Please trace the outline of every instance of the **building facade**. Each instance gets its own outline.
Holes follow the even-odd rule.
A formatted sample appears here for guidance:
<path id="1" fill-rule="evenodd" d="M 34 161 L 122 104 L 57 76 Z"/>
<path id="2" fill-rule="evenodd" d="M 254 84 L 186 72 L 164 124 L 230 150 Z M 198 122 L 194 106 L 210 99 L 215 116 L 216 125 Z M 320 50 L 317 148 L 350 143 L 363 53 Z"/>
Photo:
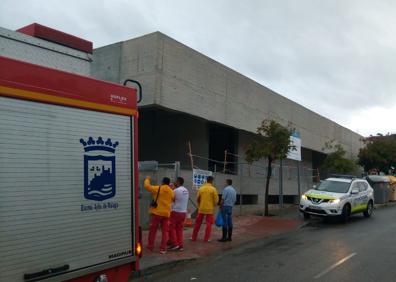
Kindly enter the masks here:
<path id="1" fill-rule="evenodd" d="M 302 161 L 283 160 L 282 174 L 276 164 L 274 171 L 274 176 L 269 193 L 274 196 L 283 193 L 289 201 L 295 201 L 299 193 L 310 188 L 325 157 L 323 149 L 325 142 L 333 140 L 342 145 L 350 158 L 354 158 L 362 144 L 360 135 L 282 96 L 268 88 L 159 32 L 155 32 L 141 37 L 94 49 L 91 71 L 92 76 L 121 84 L 126 79 L 137 79 L 143 86 L 143 98 L 139 108 L 140 113 L 139 130 L 139 161 L 156 160 L 162 163 L 181 161 L 181 174 L 191 181 L 191 166 L 216 172 L 217 182 L 221 192 L 224 178 L 233 178 L 239 193 L 243 195 L 246 204 L 262 206 L 266 161 L 261 161 L 250 166 L 245 162 L 244 154 L 246 147 L 256 136 L 256 130 L 263 119 L 273 119 L 285 125 L 290 125 L 300 133 L 302 144 Z M 188 144 L 191 144 L 191 151 L 194 156 L 191 161 Z M 276 202 L 277 197 L 271 197 L 272 201 Z M 225 151 L 229 152 L 225 159 Z"/>

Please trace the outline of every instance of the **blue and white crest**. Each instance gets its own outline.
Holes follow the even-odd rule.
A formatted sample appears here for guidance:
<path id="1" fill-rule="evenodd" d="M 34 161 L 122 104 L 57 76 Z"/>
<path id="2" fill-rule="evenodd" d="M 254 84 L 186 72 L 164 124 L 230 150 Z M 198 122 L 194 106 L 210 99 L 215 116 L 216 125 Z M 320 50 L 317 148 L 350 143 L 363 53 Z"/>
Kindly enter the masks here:
<path id="1" fill-rule="evenodd" d="M 96 141 L 90 136 L 87 141 L 80 139 L 80 143 L 84 146 L 84 197 L 89 200 L 102 201 L 114 197 L 116 193 L 116 164 L 115 166 L 116 159 L 114 154 L 116 147 L 120 144 L 117 142 L 112 142 L 109 137 L 105 142 L 100 136 Z"/>

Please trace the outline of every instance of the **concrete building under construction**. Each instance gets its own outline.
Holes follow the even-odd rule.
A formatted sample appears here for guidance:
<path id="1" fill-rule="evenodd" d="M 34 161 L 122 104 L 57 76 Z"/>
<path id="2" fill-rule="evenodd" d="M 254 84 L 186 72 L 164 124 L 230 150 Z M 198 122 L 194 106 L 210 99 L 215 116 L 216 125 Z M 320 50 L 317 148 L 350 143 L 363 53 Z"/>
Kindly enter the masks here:
<path id="1" fill-rule="evenodd" d="M 139 160 L 156 160 L 162 163 L 168 163 L 176 160 L 181 162 L 182 174 L 191 179 L 191 162 L 188 155 L 187 142 L 191 142 L 194 166 L 204 169 L 221 172 L 217 174 L 217 185 L 221 186 L 220 178 L 231 177 L 236 181 L 236 188 L 242 188 L 247 203 L 258 204 L 262 201 L 265 162 L 259 163 L 252 167 L 243 164 L 245 147 L 255 138 L 255 131 L 263 119 L 274 119 L 286 125 L 290 124 L 300 133 L 302 144 L 302 161 L 299 166 L 301 170 L 301 191 L 306 190 L 312 185 L 312 181 L 325 156 L 322 148 L 326 141 L 334 140 L 345 148 L 349 157 L 355 157 L 361 145 L 360 135 L 288 99 L 233 70 L 159 32 L 155 32 L 144 36 L 95 49 L 91 69 L 92 75 L 98 78 L 120 83 L 129 78 L 140 81 L 143 86 L 143 99 L 140 105 L 139 137 L 140 151 Z M 283 193 L 291 197 L 298 195 L 296 174 L 297 161 L 285 159 L 283 173 Z M 279 193 L 276 169 L 275 176 L 270 189 L 270 194 L 275 195 Z M 225 149 L 230 153 L 227 158 L 228 162 L 224 170 Z"/>

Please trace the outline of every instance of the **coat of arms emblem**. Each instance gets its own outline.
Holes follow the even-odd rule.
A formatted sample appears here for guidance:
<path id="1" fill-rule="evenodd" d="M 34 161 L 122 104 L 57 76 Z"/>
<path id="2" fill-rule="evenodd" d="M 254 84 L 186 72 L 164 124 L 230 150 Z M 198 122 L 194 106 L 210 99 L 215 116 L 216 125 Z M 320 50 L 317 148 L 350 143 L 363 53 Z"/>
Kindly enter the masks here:
<path id="1" fill-rule="evenodd" d="M 114 197 L 116 193 L 116 168 L 115 161 L 116 163 L 115 153 L 116 147 L 120 144 L 117 142 L 113 142 L 109 137 L 105 142 L 101 136 L 95 141 L 93 137 L 89 137 L 87 141 L 80 139 L 80 143 L 84 146 L 84 197 L 89 200 L 102 201 Z"/>

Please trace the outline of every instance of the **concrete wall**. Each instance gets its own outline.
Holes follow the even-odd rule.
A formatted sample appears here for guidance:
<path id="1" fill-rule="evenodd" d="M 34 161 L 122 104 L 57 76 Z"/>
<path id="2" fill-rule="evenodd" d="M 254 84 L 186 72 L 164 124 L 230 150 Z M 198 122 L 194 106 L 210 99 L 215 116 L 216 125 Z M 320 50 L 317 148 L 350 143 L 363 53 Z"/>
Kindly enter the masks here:
<path id="1" fill-rule="evenodd" d="M 224 124 L 255 133 L 257 127 L 264 118 L 274 118 L 286 125 L 290 122 L 301 134 L 303 146 L 312 150 L 321 151 L 326 141 L 334 139 L 343 144 L 349 153 L 356 154 L 360 146 L 360 140 L 361 136 L 319 115 L 230 69 L 186 46 L 162 34 L 159 39 L 163 46 L 162 55 L 162 97 L 161 104 L 166 107 L 182 111 Z"/>
<path id="2" fill-rule="evenodd" d="M 154 104 L 161 105 L 160 100 L 161 86 L 160 70 L 162 64 L 158 55 L 159 51 L 159 33 L 153 33 L 148 35 L 95 49 L 93 53 L 94 60 L 92 66 L 91 75 L 99 79 L 107 80 L 118 83 L 122 83 L 127 79 L 134 79 L 139 81 L 143 87 L 143 99 L 140 104 L 141 106 Z"/>
<path id="3" fill-rule="evenodd" d="M 109 81 L 116 83 L 123 83 L 120 79 L 121 57 L 121 53 L 122 43 L 116 43 L 111 45 L 106 46 L 106 48 L 102 48 L 94 49 L 93 56 L 94 54 L 94 60 L 92 63 L 91 76 Z"/>
<path id="4" fill-rule="evenodd" d="M 290 123 L 300 132 L 303 147 L 321 152 L 325 142 L 334 139 L 345 147 L 350 157 L 355 156 L 362 144 L 360 140 L 361 136 L 329 120 L 282 96 L 229 68 L 215 61 L 159 32 L 156 32 L 145 36 L 123 42 L 119 51 L 112 45 L 103 47 L 94 51 L 93 74 L 99 78 L 123 81 L 126 77 L 141 80 L 144 88 L 144 98 L 141 106 L 156 104 L 166 108 L 186 113 L 212 121 L 250 132 L 255 132 L 261 121 L 266 118 L 273 118 L 286 125 Z M 109 53 L 120 53 L 119 76 L 111 72 L 117 72 L 117 64 Z M 109 75 L 109 65 L 112 70 Z"/>

